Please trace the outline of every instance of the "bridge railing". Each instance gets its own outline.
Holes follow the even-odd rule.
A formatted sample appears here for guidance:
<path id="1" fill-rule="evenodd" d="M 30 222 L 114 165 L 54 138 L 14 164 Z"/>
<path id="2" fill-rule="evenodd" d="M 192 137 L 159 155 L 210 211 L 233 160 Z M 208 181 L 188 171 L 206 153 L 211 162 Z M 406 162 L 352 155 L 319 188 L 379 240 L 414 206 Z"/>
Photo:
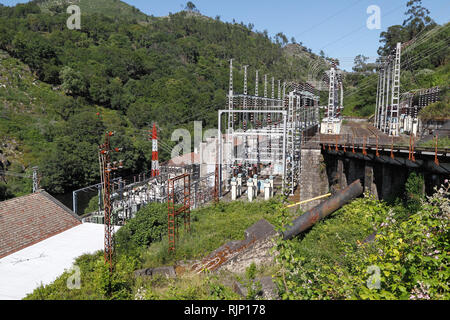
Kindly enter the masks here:
<path id="1" fill-rule="evenodd" d="M 332 148 L 337 146 L 341 151 L 344 147 L 347 149 L 354 147 L 359 148 L 365 147 L 371 149 L 384 149 L 407 150 L 412 149 L 416 152 L 436 152 L 436 150 L 440 153 L 450 153 L 450 147 L 429 147 L 417 146 L 414 141 L 406 142 L 404 140 L 397 138 L 393 138 L 380 137 L 378 138 L 373 136 L 363 137 L 356 137 L 350 134 L 346 134 L 342 135 L 325 135 L 316 136 L 306 142 L 310 145 L 316 144 Z"/>

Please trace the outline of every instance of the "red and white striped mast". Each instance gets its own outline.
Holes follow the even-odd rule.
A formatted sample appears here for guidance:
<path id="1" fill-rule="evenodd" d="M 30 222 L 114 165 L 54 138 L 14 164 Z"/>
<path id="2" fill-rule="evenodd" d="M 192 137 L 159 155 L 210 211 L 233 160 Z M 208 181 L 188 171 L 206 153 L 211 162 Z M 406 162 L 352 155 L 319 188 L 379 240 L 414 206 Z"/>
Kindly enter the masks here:
<path id="1" fill-rule="evenodd" d="M 152 138 L 152 177 L 154 177 L 159 176 L 160 172 L 159 171 L 158 150 L 158 144 L 157 133 L 156 124 L 153 125 Z"/>

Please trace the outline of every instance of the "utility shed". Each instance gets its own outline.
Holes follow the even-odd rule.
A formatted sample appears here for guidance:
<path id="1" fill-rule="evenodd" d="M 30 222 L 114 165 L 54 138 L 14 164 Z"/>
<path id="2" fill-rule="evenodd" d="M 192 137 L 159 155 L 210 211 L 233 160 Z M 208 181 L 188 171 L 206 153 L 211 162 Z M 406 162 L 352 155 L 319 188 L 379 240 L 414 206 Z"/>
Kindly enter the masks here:
<path id="1" fill-rule="evenodd" d="M 80 220 L 76 214 L 46 192 L 44 191 L 38 191 L 38 192 L 28 195 L 1 202 L 0 203 L 0 259 L 15 252 L 81 224 Z"/>

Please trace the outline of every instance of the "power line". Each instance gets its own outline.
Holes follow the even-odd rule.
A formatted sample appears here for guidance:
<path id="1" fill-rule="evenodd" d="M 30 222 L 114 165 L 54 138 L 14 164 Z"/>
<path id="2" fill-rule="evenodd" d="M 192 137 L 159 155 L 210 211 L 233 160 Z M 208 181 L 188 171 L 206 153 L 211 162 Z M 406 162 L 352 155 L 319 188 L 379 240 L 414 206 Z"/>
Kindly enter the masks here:
<path id="1" fill-rule="evenodd" d="M 340 10 L 334 14 L 328 17 L 319 23 L 313 26 L 297 35 L 297 37 L 302 35 L 306 33 L 307 32 L 312 30 L 335 17 L 345 11 L 362 1 L 363 0 L 359 0 Z"/>
<path id="2" fill-rule="evenodd" d="M 374 83 L 369 83 L 378 79 L 376 78 L 367 78 L 369 79 L 367 83 L 361 87 L 361 86 L 355 91 L 353 91 L 347 94 L 343 94 L 345 95 L 343 96 L 347 98 L 357 93 L 362 90 L 367 88 L 373 84 Z M 420 59 L 415 61 L 408 66 L 410 66 L 414 65 L 426 58 L 431 54 L 428 54 Z M 445 46 L 440 49 L 434 52 L 434 53 L 442 51 L 443 49 L 447 49 L 447 46 Z M 434 50 L 438 48 L 443 45 L 441 45 L 436 48 L 434 48 Z"/>
<path id="3" fill-rule="evenodd" d="M 426 55 L 426 56 L 421 59 L 420 58 L 422 57 L 416 57 L 415 59 L 408 61 L 402 63 L 402 67 L 405 68 L 406 66 L 410 67 L 409 66 L 416 63 L 418 58 L 420 61 L 429 56 L 430 55 Z M 368 78 L 368 83 L 362 86 L 363 87 L 360 86 L 356 92 L 354 91 L 350 92 L 343 96 L 348 96 L 352 95 L 358 91 L 359 90 L 367 88 L 367 86 L 370 86 L 371 84 L 370 82 L 375 80 L 375 78 Z M 440 42 L 438 42 L 433 45 L 424 52 L 427 53 L 431 51 L 440 47 Z M 443 49 L 436 51 L 437 52 L 441 51 Z M 440 32 L 443 31 L 442 29 Z"/>
<path id="4" fill-rule="evenodd" d="M 336 40 L 333 41 L 320 48 L 319 50 L 322 50 L 327 47 L 337 42 L 339 42 L 343 39 L 353 34 L 366 27 L 368 27 L 365 25 L 363 25 L 353 30 L 349 33 Z M 401 7 L 403 6 L 403 4 L 398 6 L 386 14 L 385 17 L 391 14 Z"/>

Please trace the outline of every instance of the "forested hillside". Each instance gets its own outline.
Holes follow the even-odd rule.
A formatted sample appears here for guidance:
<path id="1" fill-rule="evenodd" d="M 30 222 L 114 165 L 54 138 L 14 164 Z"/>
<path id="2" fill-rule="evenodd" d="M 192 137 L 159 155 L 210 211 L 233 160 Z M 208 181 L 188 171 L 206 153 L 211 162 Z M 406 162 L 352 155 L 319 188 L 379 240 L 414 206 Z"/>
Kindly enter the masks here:
<path id="1" fill-rule="evenodd" d="M 94 0 L 96 1 L 88 0 L 35 0 L 34 2 L 40 7 L 43 13 L 63 13 L 67 7 L 72 4 L 78 5 L 84 14 L 102 14 L 109 17 L 114 18 L 119 16 L 123 19 L 128 19 L 137 22 L 143 23 L 148 21 L 149 17 L 133 6 L 118 0 Z"/>
<path id="2" fill-rule="evenodd" d="M 261 32 L 253 31 L 253 25 L 221 22 L 219 16 L 214 19 L 202 15 L 193 7 L 167 17 L 148 17 L 141 19 L 143 14 L 116 0 L 102 0 L 104 10 L 99 10 L 88 1 L 80 0 L 82 15 L 81 30 L 69 30 L 65 24 L 69 16 L 66 12 L 67 1 L 36 1 L 11 7 L 0 6 L 0 48 L 3 52 L 0 62 L 1 77 L 0 84 L 0 123 L 2 162 L 7 169 L 19 172 L 28 171 L 33 165 L 39 165 L 42 175 L 42 187 L 53 193 L 63 193 L 99 181 L 97 149 L 105 130 L 115 130 L 117 134 L 113 143 L 125 149 L 120 157 L 125 159 L 124 175 L 141 172 L 150 168 L 151 146 L 147 139 L 147 130 L 154 121 L 158 124 L 163 143 L 167 146 L 174 145 L 169 140 L 173 129 L 183 126 L 192 131 L 193 120 L 202 121 L 204 128 L 216 126 L 218 109 L 225 105 L 229 71 L 229 59 L 234 58 L 236 91 L 243 92 L 243 65 L 250 65 L 252 70 L 259 69 L 260 73 L 284 80 L 305 80 L 310 65 L 317 60 L 326 66 L 326 62 L 298 44 L 290 44 L 281 32 L 273 40 L 266 31 Z M 12 180 L 8 184 L 9 194 L 19 195 L 28 192 L 28 184 Z M 249 91 L 254 90 L 254 72 L 249 73 Z M 163 161 L 168 159 L 168 148 L 162 148 L 161 154 Z"/>

